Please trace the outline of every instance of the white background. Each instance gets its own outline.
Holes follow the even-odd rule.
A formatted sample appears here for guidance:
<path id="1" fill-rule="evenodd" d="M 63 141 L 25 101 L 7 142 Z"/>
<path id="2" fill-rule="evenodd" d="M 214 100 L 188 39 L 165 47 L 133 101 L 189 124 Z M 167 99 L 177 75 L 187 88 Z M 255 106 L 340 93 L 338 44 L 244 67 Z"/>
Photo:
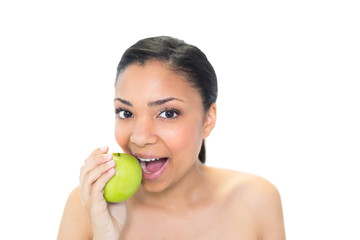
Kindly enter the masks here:
<path id="1" fill-rule="evenodd" d="M 281 193 L 288 239 L 360 239 L 359 227 L 360 223 L 359 163 L 360 157 L 360 43 L 360 8 L 356 1 L 303 1 L 245 1 L 241 2 L 217 1 L 100 1 L 15 1 L 0 2 L 0 99 L 1 195 L 0 214 L 1 222 L 0 239 L 55 239 L 66 199 L 71 190 L 78 184 L 79 169 L 87 155 L 96 147 L 108 145 L 111 151 L 119 151 L 114 139 L 113 88 L 116 67 L 124 50 L 141 38 L 160 35 L 174 36 L 197 46 L 205 52 L 217 72 L 219 84 L 218 113 L 217 126 L 207 141 L 208 165 L 248 172 L 263 176 L 275 184 Z"/>

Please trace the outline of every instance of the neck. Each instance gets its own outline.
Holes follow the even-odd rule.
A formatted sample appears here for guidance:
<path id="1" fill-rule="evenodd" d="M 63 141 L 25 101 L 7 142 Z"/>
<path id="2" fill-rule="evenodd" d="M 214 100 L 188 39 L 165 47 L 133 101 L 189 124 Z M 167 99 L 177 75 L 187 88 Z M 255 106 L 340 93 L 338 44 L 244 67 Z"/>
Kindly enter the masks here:
<path id="1" fill-rule="evenodd" d="M 137 201 L 150 206 L 171 209 L 177 209 L 195 204 L 200 201 L 205 197 L 207 192 L 206 188 L 204 170 L 207 168 L 200 161 L 196 161 L 189 171 L 179 180 L 164 190 L 160 192 L 149 192 L 141 187 L 139 189 L 135 196 L 136 196 Z"/>

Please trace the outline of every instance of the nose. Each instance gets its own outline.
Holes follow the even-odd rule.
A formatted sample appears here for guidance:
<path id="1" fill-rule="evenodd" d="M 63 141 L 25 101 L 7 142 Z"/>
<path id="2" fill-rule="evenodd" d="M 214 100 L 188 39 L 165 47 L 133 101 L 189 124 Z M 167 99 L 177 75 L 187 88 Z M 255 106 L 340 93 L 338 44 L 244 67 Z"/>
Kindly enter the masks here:
<path id="1" fill-rule="evenodd" d="M 158 140 L 158 138 L 154 130 L 154 125 L 152 121 L 150 119 L 146 118 L 141 118 L 143 119 L 137 119 L 134 124 L 133 127 L 130 138 L 130 142 L 134 143 L 137 146 L 141 148 L 146 146 L 149 145 L 155 144 Z"/>

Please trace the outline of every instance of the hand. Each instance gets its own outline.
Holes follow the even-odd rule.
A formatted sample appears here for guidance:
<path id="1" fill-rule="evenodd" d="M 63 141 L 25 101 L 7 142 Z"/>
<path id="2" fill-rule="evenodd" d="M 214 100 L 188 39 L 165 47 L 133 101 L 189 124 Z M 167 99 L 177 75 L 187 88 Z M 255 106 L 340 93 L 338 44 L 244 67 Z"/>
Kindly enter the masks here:
<path id="1" fill-rule="evenodd" d="M 80 171 L 80 197 L 82 205 L 86 208 L 90 216 L 93 233 L 93 239 L 119 239 L 121 231 L 124 225 L 126 218 L 126 206 L 125 202 L 115 203 L 111 204 L 106 202 L 103 196 L 104 187 L 107 182 L 115 173 L 115 162 L 111 153 L 107 155 L 108 147 L 102 147 L 94 150 L 86 160 Z"/>

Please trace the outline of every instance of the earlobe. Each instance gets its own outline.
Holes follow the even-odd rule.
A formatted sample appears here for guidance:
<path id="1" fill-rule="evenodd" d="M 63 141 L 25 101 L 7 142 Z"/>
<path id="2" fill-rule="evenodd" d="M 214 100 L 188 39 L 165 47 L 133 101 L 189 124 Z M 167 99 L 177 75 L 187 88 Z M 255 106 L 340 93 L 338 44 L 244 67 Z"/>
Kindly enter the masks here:
<path id="1" fill-rule="evenodd" d="M 217 111 L 216 103 L 212 103 L 212 104 L 206 114 L 205 119 L 204 130 L 203 139 L 206 139 L 210 134 L 215 125 L 216 121 L 217 113 L 216 109 Z"/>

